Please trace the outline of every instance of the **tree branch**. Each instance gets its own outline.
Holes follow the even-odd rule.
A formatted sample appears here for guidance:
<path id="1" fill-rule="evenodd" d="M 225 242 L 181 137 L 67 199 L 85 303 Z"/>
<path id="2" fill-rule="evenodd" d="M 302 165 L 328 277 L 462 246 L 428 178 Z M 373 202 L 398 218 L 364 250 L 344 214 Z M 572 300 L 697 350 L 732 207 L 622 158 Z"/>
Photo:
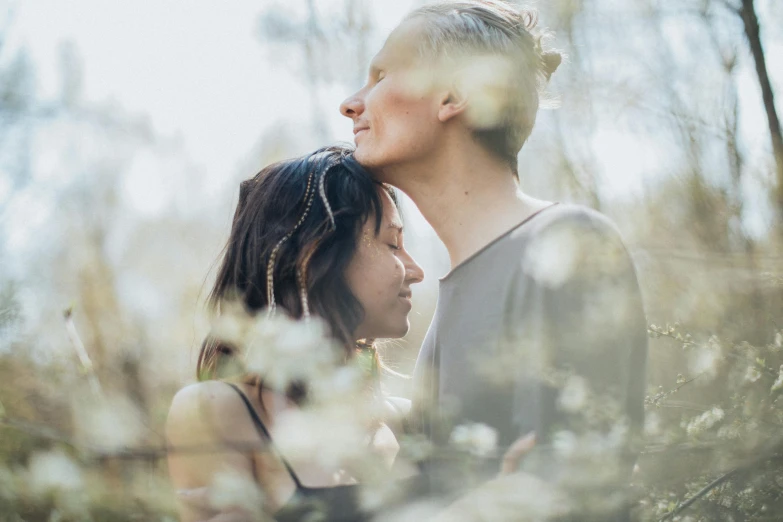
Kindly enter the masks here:
<path id="1" fill-rule="evenodd" d="M 763 101 L 767 116 L 772 143 L 773 154 L 777 170 L 777 190 L 776 205 L 779 215 L 783 217 L 783 134 L 774 102 L 774 95 L 767 69 L 764 52 L 760 37 L 760 26 L 754 6 L 754 0 L 742 0 L 742 6 L 739 12 L 743 22 L 746 35 L 755 63 L 758 78 L 762 93 Z"/>

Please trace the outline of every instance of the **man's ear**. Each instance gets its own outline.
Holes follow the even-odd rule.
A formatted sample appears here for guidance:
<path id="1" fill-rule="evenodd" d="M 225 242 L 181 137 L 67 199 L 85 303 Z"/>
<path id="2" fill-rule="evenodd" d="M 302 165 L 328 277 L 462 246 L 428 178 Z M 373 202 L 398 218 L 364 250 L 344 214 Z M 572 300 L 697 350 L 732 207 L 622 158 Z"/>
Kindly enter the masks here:
<path id="1" fill-rule="evenodd" d="M 467 96 L 456 86 L 452 86 L 452 88 L 442 94 L 438 115 L 439 120 L 444 123 L 455 117 L 459 116 L 466 110 L 468 102 Z"/>

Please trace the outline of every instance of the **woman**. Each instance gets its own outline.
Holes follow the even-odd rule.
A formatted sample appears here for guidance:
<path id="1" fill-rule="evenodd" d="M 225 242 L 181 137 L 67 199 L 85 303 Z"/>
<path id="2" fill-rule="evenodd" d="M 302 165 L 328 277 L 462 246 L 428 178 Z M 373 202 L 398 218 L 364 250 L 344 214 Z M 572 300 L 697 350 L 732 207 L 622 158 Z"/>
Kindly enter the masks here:
<path id="1" fill-rule="evenodd" d="M 337 349 L 337 368 L 350 366 L 357 354 L 370 363 L 365 379 L 367 393 L 354 394 L 362 404 L 371 405 L 378 392 L 378 360 L 372 339 L 401 337 L 408 332 L 412 285 L 423 280 L 423 272 L 404 248 L 402 228 L 394 191 L 372 179 L 353 159 L 348 149 L 329 146 L 304 157 L 273 164 L 242 184 L 231 233 L 209 302 L 218 315 L 237 303 L 253 317 L 286 316 L 296 319 L 319 318 Z M 218 513 L 214 520 L 240 520 L 259 515 L 253 511 L 262 503 L 266 513 L 278 520 L 301 520 L 318 512 L 325 517 L 317 520 L 362 520 L 368 517 L 360 508 L 355 483 L 362 469 L 356 462 L 366 456 L 388 469 L 399 447 L 391 429 L 371 407 L 354 409 L 357 415 L 327 417 L 336 421 L 318 432 L 306 434 L 317 447 L 320 439 L 327 443 L 332 430 L 357 435 L 345 425 L 358 422 L 367 442 L 351 454 L 341 453 L 328 460 L 303 452 L 285 453 L 287 443 L 304 434 L 295 431 L 297 415 L 318 404 L 330 412 L 346 411 L 343 399 L 313 393 L 317 386 L 303 378 L 283 380 L 278 372 L 254 373 L 241 365 L 249 360 L 241 345 L 225 338 L 207 338 L 198 359 L 199 383 L 181 389 L 173 400 L 166 428 L 167 440 L 174 450 L 169 457 L 170 475 L 176 489 L 191 490 L 213 486 L 222 477 L 231 476 L 259 486 L 261 497 L 249 489 L 246 507 L 212 498 Z M 182 520 L 200 520 L 217 514 L 201 512 L 186 502 L 182 506 Z M 176 448 L 222 448 L 212 452 L 176 452 Z M 329 342 L 315 348 L 332 354 Z"/>

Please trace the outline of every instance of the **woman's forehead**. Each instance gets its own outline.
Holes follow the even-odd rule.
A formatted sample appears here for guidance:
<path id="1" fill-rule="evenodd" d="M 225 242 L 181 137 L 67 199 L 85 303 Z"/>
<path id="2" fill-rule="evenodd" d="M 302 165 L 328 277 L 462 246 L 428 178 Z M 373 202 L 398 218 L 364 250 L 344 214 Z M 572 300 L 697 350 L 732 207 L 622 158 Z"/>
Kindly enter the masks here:
<path id="1" fill-rule="evenodd" d="M 390 227 L 402 230 L 402 222 L 397 205 L 385 188 L 381 188 L 380 190 L 383 203 L 383 227 Z"/>

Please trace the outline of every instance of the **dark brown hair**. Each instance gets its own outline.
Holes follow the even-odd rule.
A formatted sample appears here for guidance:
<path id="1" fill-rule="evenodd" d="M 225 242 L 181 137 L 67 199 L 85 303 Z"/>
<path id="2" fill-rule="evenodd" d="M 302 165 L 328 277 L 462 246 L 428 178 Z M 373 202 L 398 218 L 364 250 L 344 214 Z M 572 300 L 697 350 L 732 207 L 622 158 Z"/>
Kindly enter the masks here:
<path id="1" fill-rule="evenodd" d="M 267 267 L 271 253 L 280 240 L 302 221 L 296 232 L 279 248 L 273 270 L 274 296 L 278 308 L 293 318 L 302 318 L 303 312 L 300 296 L 300 284 L 306 289 L 310 313 L 324 320 L 330 333 L 345 350 L 346 357 L 352 357 L 357 349 L 370 349 L 377 367 L 379 363 L 371 343 L 357 344 L 353 334 L 364 318 L 364 309 L 347 284 L 345 272 L 356 250 L 363 226 L 369 217 L 375 218 L 375 234 L 380 232 L 384 204 L 378 189 L 387 191 L 396 205 L 397 201 L 394 191 L 374 180 L 354 159 L 350 147 L 333 146 L 320 149 L 309 155 L 272 164 L 242 183 L 231 231 L 208 302 L 213 311 L 219 314 L 222 303 L 228 300 L 239 301 L 252 316 L 267 307 Z M 221 370 L 236 360 L 237 347 L 209 336 L 203 343 L 197 365 L 197 377 L 202 380 L 222 377 Z M 304 386 L 300 383 L 286 391 L 293 399 L 300 400 L 305 394 Z M 323 195 L 328 202 L 328 209 L 317 192 L 320 178 L 323 178 Z M 308 179 L 315 194 L 308 210 Z M 246 376 L 246 380 L 261 385 L 261 376 Z M 303 274 L 301 284 L 297 273 Z M 333 216 L 333 226 L 329 214 L 330 210 Z"/>

